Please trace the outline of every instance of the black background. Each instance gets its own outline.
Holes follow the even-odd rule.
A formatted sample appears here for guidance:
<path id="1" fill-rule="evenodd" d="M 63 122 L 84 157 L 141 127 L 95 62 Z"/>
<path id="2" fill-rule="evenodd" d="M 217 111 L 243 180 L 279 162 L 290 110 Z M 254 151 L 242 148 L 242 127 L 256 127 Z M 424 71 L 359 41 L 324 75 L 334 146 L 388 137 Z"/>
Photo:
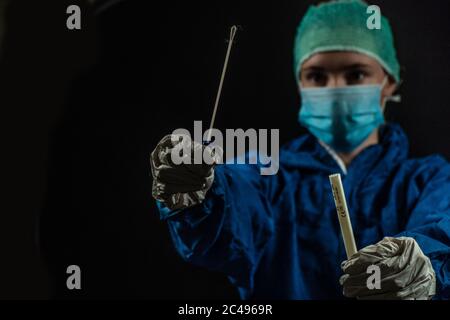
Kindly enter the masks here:
<path id="1" fill-rule="evenodd" d="M 177 128 L 192 129 L 194 120 L 203 120 L 205 128 L 209 123 L 231 25 L 241 25 L 232 54 L 217 120 L 217 128 L 280 128 L 281 143 L 303 132 L 296 120 L 300 103 L 292 69 L 292 44 L 297 23 L 311 1 L 211 1 L 204 3 L 189 1 L 100 1 L 93 5 L 78 1 L 16 1 L 10 2 L 6 10 L 4 25 L 6 30 L 1 49 L 0 71 L 2 147 L 2 196 L 0 216 L 0 298 L 237 298 L 237 294 L 224 276 L 186 264 L 177 255 L 171 243 L 166 225 L 160 221 L 151 193 L 149 155 L 160 138 Z M 409 136 L 412 156 L 422 156 L 438 152 L 450 158 L 449 126 L 450 74 L 450 2 L 443 0 L 423 1 L 373 1 L 391 21 L 402 68 L 402 103 L 389 105 L 388 118 L 401 124 Z M 80 265 L 82 272 L 82 291 L 66 290 L 66 267 L 72 264 Z M 66 29 L 66 7 L 76 3 L 82 8 L 82 30 Z"/>

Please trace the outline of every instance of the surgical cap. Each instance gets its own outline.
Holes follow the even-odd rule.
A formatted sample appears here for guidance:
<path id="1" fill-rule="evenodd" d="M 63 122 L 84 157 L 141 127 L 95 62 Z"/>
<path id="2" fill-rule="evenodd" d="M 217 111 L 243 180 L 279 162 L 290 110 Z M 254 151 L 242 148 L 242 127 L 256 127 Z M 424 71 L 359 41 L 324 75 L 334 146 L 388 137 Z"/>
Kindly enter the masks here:
<path id="1" fill-rule="evenodd" d="M 302 63 L 316 53 L 332 51 L 351 51 L 365 54 L 377 60 L 386 71 L 399 83 L 400 77 L 400 67 L 396 55 L 391 28 L 387 19 L 381 15 L 381 29 L 369 29 L 367 26 L 367 19 L 374 13 L 367 13 L 367 4 L 360 0 L 338 0 L 320 4 L 317 6 L 311 6 L 303 18 L 298 27 L 294 45 L 294 70 L 296 78 L 298 79 Z"/>

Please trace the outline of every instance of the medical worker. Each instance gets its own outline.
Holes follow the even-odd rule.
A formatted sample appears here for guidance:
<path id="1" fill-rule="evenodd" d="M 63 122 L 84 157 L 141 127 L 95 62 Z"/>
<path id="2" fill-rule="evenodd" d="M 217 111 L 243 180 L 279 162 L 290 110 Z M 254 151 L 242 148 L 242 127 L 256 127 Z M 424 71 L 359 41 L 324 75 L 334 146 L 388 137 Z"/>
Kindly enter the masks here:
<path id="1" fill-rule="evenodd" d="M 372 299 L 449 299 L 450 292 L 450 164 L 438 155 L 414 159 L 408 157 L 408 139 L 398 125 L 385 122 L 383 114 L 386 102 L 391 99 L 400 81 L 399 67 L 390 26 L 386 18 L 382 16 L 380 29 L 368 29 L 367 24 L 367 4 L 358 0 L 341 0 L 323 3 L 309 8 L 298 28 L 294 48 L 294 68 L 302 101 L 298 121 L 310 132 L 290 142 L 280 150 L 278 174 L 261 176 L 258 165 L 245 164 L 193 165 L 175 165 L 170 159 L 171 150 L 178 144 L 177 137 L 167 136 L 158 144 L 151 156 L 153 183 L 152 191 L 160 210 L 161 219 L 166 220 L 176 249 L 185 260 L 197 265 L 225 273 L 244 299 L 270 298 L 281 299 L 337 299 L 346 297 Z M 359 253 L 347 259 L 334 204 L 328 176 L 334 173 L 341 174 Z M 373 265 L 379 267 L 380 282 L 368 286 L 369 268 Z M 192 141 L 191 148 L 209 148 Z"/>

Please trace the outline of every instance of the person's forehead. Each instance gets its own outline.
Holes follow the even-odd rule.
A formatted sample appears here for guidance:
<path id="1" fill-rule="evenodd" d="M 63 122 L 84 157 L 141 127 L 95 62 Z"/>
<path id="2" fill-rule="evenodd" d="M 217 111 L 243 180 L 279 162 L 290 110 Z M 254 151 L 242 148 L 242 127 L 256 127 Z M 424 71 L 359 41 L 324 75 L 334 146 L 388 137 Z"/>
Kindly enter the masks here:
<path id="1" fill-rule="evenodd" d="M 313 55 L 302 64 L 301 70 L 314 69 L 338 70 L 342 69 L 346 69 L 358 66 L 376 68 L 382 68 L 380 64 L 376 60 L 369 56 L 362 53 L 344 51 L 340 52 L 336 51 L 337 52 L 325 52 L 317 53 Z"/>

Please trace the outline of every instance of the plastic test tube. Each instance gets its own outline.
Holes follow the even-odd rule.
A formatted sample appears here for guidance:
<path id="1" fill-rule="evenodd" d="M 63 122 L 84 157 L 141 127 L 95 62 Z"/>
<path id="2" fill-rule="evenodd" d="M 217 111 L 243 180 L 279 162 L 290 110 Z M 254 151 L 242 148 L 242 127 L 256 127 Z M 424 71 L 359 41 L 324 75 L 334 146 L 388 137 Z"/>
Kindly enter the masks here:
<path id="1" fill-rule="evenodd" d="M 355 241 L 351 223 L 346 201 L 345 195 L 342 183 L 340 174 L 333 174 L 329 176 L 329 177 L 336 208 L 344 243 L 347 256 L 348 259 L 357 252 L 357 249 Z"/>

